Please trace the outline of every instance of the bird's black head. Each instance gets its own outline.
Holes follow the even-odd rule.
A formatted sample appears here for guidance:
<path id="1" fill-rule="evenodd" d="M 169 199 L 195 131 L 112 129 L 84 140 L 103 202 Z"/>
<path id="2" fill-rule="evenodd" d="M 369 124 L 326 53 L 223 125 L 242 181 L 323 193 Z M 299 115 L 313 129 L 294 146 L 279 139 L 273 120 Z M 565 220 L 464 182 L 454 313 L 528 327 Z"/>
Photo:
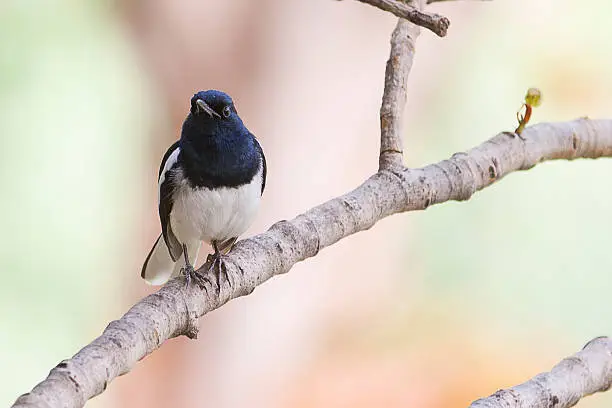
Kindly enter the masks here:
<path id="1" fill-rule="evenodd" d="M 211 143 L 230 145 L 236 143 L 240 143 L 245 134 L 249 133 L 245 127 L 237 112 L 233 102 L 230 96 L 223 92 L 215 90 L 209 90 L 196 93 L 191 99 L 190 111 L 183 125 L 181 139 L 187 141 L 199 149 L 203 148 Z"/>
<path id="2" fill-rule="evenodd" d="M 252 137 L 240 118 L 230 96 L 220 91 L 214 90 L 196 92 L 191 99 L 190 112 L 183 124 L 181 135 L 181 144 L 184 150 L 190 145 L 198 154 L 211 154 L 216 151 L 221 152 L 228 150 L 238 151 L 242 148 L 252 148 Z"/>
<path id="3" fill-rule="evenodd" d="M 254 137 L 244 125 L 237 112 L 230 96 L 220 91 L 214 90 L 197 92 L 191 99 L 190 112 L 184 122 L 179 143 L 180 151 L 178 159 L 188 180 L 195 186 L 235 186 L 248 182 L 258 170 L 262 164 L 262 156 L 261 149 Z"/>
<path id="4" fill-rule="evenodd" d="M 230 96 L 223 92 L 215 90 L 208 90 L 206 91 L 201 91 L 193 95 L 191 101 L 190 114 L 188 118 L 192 120 L 194 125 L 204 131 L 215 131 L 221 128 L 229 128 L 242 126 L 242 122 L 238 115 L 233 102 Z"/>

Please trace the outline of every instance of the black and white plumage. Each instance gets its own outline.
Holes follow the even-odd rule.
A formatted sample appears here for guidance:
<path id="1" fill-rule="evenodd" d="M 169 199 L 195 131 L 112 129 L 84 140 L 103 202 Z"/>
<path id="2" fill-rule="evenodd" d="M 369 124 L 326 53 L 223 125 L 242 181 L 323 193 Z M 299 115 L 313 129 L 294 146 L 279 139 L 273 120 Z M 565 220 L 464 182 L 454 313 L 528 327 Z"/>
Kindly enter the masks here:
<path id="1" fill-rule="evenodd" d="M 171 146 L 163 157 L 159 172 L 159 210 L 162 232 L 145 260 L 141 275 L 150 284 L 162 284 L 183 270 L 188 282 L 192 277 L 199 281 L 203 277 L 192 270 L 202 241 L 212 244 L 215 250 L 215 262 L 219 262 L 223 252 L 231 248 L 239 235 L 245 232 L 256 216 L 266 180 L 266 164 L 264 154 L 257 140 L 247 129 L 238 115 L 232 100 L 226 93 L 210 90 L 199 92 L 192 97 L 190 112 L 183 125 L 180 139 Z"/>

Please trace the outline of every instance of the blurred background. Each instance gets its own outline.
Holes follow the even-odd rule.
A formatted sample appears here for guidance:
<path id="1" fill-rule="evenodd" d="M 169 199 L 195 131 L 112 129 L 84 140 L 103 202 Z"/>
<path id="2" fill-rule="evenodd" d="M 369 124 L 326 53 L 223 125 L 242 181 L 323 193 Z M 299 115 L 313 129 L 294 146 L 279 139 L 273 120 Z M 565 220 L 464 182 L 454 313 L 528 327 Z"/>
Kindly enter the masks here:
<path id="1" fill-rule="evenodd" d="M 0 265 L 4 278 L 0 293 L 0 404 L 5 407 L 44 378 L 59 361 L 73 355 L 139 299 L 154 290 L 139 278 L 141 264 L 160 230 L 156 206 L 158 165 L 167 147 L 176 140 L 193 92 L 216 87 L 233 95 L 242 118 L 264 146 L 270 171 L 260 215 L 247 236 L 355 187 L 377 168 L 379 104 L 394 17 L 356 1 L 308 0 L 163 0 L 151 1 L 3 0 L 0 4 L 0 176 L 2 181 Z M 612 322 L 606 314 L 612 289 L 610 239 L 612 191 L 609 187 L 612 159 L 549 162 L 527 172 L 513 174 L 464 203 L 445 203 L 421 212 L 396 215 L 332 247 L 201 320 L 199 340 L 172 339 L 89 403 L 89 407 L 353 407 L 465 407 L 473 400 L 546 371 L 594 337 L 612 333 Z M 588 7 L 569 0 L 500 0 L 433 4 L 429 9 L 448 16 L 452 23 L 446 39 L 423 30 L 410 80 L 404 135 L 407 165 L 417 167 L 447 158 L 516 125 L 515 113 L 530 85 L 543 90 L 543 105 L 534 111 L 533 122 L 610 117 L 612 102 L 611 2 L 592 0 Z M 612 393 L 587 398 L 580 407 L 610 407 Z"/>

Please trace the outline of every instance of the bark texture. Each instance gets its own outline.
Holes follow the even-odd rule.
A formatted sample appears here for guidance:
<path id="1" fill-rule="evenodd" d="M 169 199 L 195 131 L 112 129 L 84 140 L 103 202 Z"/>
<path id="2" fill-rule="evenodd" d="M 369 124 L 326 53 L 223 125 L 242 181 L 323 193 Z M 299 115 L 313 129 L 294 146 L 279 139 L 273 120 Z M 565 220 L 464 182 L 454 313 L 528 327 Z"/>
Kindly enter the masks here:
<path id="1" fill-rule="evenodd" d="M 572 407 L 583 397 L 594 393 L 608 390 L 612 384 L 612 340 L 608 337 L 600 337 L 592 340 L 579 352 L 564 359 L 552 368 L 550 372 L 540 374 L 526 382 L 511 388 L 498 391 L 489 397 L 475 401 L 471 404 L 470 408 L 507 408 L 538 407 L 547 408 L 551 407 L 560 408 Z"/>
<path id="2" fill-rule="evenodd" d="M 420 27 L 400 18 L 391 36 L 391 48 L 390 55 L 386 66 L 384 92 L 380 112 L 381 134 L 381 142 L 379 158 L 379 170 L 386 169 L 396 169 L 403 167 L 403 149 L 401 129 L 401 121 L 406 102 L 408 77 L 412 66 L 415 52 L 415 42 L 420 33 Z"/>
<path id="3" fill-rule="evenodd" d="M 435 13 L 431 13 L 423 11 L 418 7 L 412 4 L 407 4 L 404 2 L 397 0 L 358 0 L 358 1 L 369 4 L 383 10 L 391 13 L 398 17 L 405 19 L 417 25 L 428 29 L 441 37 L 446 36 L 450 21 L 445 17 Z"/>

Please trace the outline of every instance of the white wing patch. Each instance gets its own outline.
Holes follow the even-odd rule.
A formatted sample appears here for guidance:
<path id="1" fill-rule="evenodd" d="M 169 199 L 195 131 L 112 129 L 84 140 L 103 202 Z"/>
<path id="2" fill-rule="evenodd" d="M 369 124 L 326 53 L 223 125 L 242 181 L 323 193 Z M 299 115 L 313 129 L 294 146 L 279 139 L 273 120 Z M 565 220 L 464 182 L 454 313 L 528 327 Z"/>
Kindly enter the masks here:
<path id="1" fill-rule="evenodd" d="M 166 174 L 172 167 L 177 161 L 180 151 L 180 147 L 177 147 L 168 157 L 165 163 L 162 171 L 159 178 L 158 183 L 158 206 L 161 199 L 160 188 L 166 177 Z"/>

